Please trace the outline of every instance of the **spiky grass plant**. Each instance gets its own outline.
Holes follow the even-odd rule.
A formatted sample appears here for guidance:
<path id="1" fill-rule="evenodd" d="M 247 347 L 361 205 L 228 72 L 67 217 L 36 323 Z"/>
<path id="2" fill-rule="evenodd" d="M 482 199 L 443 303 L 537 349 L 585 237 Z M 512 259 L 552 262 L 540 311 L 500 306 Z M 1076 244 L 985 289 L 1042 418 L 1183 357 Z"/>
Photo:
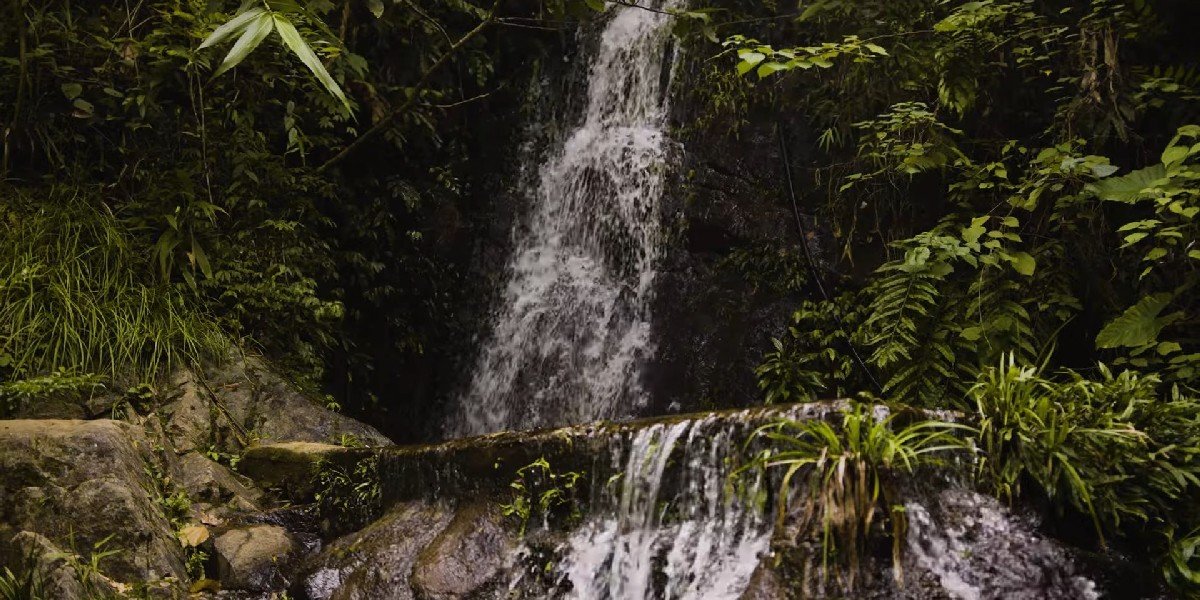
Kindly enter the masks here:
<path id="1" fill-rule="evenodd" d="M 121 223 L 97 198 L 83 198 L 75 194 L 39 203 L 40 210 L 22 210 L 19 206 L 0 209 L 0 224 L 7 232 L 0 240 L 0 374 L 19 380 L 55 372 L 62 368 L 78 373 L 100 373 L 108 377 L 146 379 L 168 368 L 220 352 L 225 345 L 219 329 L 200 309 L 198 300 L 176 285 L 154 282 L 147 252 L 138 247 Z"/>
<path id="2" fill-rule="evenodd" d="M 1075 510 L 1090 518 L 1102 544 L 1106 535 L 1120 533 L 1126 520 L 1146 524 L 1169 523 L 1179 501 L 1200 490 L 1200 403 L 1174 388 L 1168 398 L 1161 398 L 1159 378 L 1127 371 L 1115 376 L 1101 364 L 1098 381 L 1067 371 L 1065 381 L 1044 378 L 1039 367 L 1020 365 L 1011 354 L 1003 357 L 998 367 L 986 368 L 969 394 L 977 417 L 977 430 L 973 438 L 980 452 L 976 473 L 980 486 L 1009 501 L 1023 494 L 1022 486 L 1032 485 L 1059 512 Z"/>
<path id="3" fill-rule="evenodd" d="M 0 600 L 48 600 L 45 590 L 45 575 L 38 565 L 40 554 L 36 546 L 31 546 L 23 557 L 20 565 L 14 565 L 19 569 L 16 573 L 6 566 L 0 571 Z"/>
<path id="4" fill-rule="evenodd" d="M 895 475 L 913 473 L 918 467 L 940 462 L 942 453 L 963 449 L 963 443 L 951 433 L 963 426 L 940 421 L 926 420 L 905 424 L 897 423 L 897 414 L 883 414 L 874 407 L 856 404 L 843 411 L 839 421 L 818 420 L 781 420 L 758 429 L 754 437 L 766 441 L 766 447 L 755 455 L 747 468 L 783 469 L 778 489 L 776 535 L 788 536 L 787 517 L 794 516 L 797 520 L 789 530 L 799 537 L 818 536 L 822 555 L 821 567 L 822 581 L 837 566 L 847 589 L 853 589 L 861 559 L 878 518 L 882 513 L 892 523 L 893 561 L 900 577 L 900 543 L 906 524 L 903 513 L 894 504 L 897 498 L 892 485 Z M 785 539 L 776 542 L 795 543 Z"/>

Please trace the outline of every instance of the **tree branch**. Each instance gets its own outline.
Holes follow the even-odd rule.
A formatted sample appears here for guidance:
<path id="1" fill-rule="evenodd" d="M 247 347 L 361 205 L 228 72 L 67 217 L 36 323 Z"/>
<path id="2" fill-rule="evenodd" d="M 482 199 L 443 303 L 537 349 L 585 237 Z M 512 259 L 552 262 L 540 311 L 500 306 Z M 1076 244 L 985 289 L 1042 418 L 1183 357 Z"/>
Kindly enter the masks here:
<path id="1" fill-rule="evenodd" d="M 438 70 L 458 51 L 495 21 L 495 15 L 501 0 L 494 1 L 486 17 L 474 28 L 456 42 L 432 65 L 424 72 L 414 87 L 412 93 L 404 103 L 386 116 L 337 154 L 328 160 L 317 169 L 317 173 L 322 173 L 345 160 L 351 154 L 362 147 L 366 143 L 383 133 L 395 120 L 408 111 L 418 101 L 421 92 L 432 76 Z"/>

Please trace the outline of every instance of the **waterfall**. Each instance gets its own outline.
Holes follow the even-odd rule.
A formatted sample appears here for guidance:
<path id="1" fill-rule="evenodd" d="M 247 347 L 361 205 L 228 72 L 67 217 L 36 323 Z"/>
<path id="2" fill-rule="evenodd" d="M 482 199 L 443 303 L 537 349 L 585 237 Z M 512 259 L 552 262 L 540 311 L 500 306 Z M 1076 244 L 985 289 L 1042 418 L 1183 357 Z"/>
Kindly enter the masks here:
<path id="1" fill-rule="evenodd" d="M 739 427 L 717 426 L 707 419 L 650 427 L 635 434 L 623 459 L 616 466 L 624 471 L 599 500 L 600 508 L 569 538 L 560 572 L 570 583 L 572 597 L 582 600 L 677 599 L 735 600 L 741 595 L 769 541 L 769 525 L 757 507 L 747 505 L 747 499 L 757 497 L 761 480 L 740 481 L 745 487 L 736 493 L 731 485 L 731 457 L 736 455 L 744 434 Z"/>
<path id="2" fill-rule="evenodd" d="M 451 437 L 511 429 L 526 429 L 631 415 L 646 402 L 640 383 L 640 367 L 653 351 L 650 322 L 655 266 L 661 240 L 660 203 L 664 178 L 666 146 L 665 121 L 671 58 L 670 16 L 658 12 L 616 5 L 610 7 L 589 63 L 585 106 L 581 122 L 553 147 L 539 169 L 536 186 L 526 191 L 531 199 L 530 215 L 514 229 L 514 250 L 508 266 L 508 281 L 499 309 L 492 319 L 492 334 L 481 351 L 468 389 L 445 428 Z"/>

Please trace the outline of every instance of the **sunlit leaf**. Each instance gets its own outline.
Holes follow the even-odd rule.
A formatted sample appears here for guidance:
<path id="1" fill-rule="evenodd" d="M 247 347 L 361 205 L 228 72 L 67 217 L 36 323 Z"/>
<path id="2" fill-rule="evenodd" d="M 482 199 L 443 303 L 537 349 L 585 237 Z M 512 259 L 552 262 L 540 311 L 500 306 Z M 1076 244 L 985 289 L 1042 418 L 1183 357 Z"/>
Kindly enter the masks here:
<path id="1" fill-rule="evenodd" d="M 213 75 L 215 77 L 219 76 L 225 72 L 241 63 L 271 32 L 273 27 L 272 14 L 263 12 L 246 26 L 244 31 Z"/>
<path id="2" fill-rule="evenodd" d="M 263 15 L 267 11 L 260 7 L 256 7 L 239 14 L 226 23 L 218 27 L 199 47 L 199 49 L 204 49 L 217 44 L 229 37 L 236 34 L 257 18 Z"/>
<path id="3" fill-rule="evenodd" d="M 281 15 L 276 14 L 274 17 L 275 25 L 285 43 L 313 73 L 325 88 L 342 102 L 348 110 L 350 105 L 348 100 L 341 88 L 328 72 L 315 53 L 303 39 L 292 23 Z"/>

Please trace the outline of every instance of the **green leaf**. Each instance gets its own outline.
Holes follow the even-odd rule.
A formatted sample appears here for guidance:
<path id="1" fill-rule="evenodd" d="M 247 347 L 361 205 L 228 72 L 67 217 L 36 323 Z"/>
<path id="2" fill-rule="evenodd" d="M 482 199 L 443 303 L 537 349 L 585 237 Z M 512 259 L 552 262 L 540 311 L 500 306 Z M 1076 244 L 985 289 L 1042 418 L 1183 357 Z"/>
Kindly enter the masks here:
<path id="1" fill-rule="evenodd" d="M 1153 166 L 1137 170 L 1120 177 L 1115 177 L 1089 184 L 1088 189 L 1094 193 L 1103 200 L 1127 203 L 1133 203 L 1139 200 L 1142 190 L 1153 187 L 1160 180 L 1167 176 L 1164 165 L 1153 165 Z"/>
<path id="2" fill-rule="evenodd" d="M 74 109 L 73 116 L 84 118 L 91 117 L 94 113 L 94 106 L 89 102 L 81 98 L 76 98 L 73 102 Z"/>
<path id="3" fill-rule="evenodd" d="M 1020 274 L 1026 276 L 1032 276 L 1036 267 L 1036 262 L 1033 256 L 1026 252 L 1016 252 L 1009 255 L 1009 258 L 1015 270 Z"/>
<path id="4" fill-rule="evenodd" d="M 763 78 L 772 74 L 780 70 L 786 69 L 786 65 L 782 63 L 771 61 L 773 62 L 766 62 L 760 65 L 757 71 L 758 78 Z"/>
<path id="5" fill-rule="evenodd" d="M 889 54 L 883 47 L 872 43 L 866 43 L 865 46 L 868 50 L 876 54 L 886 56 Z"/>
<path id="6" fill-rule="evenodd" d="M 1097 335 L 1096 342 L 1098 348 L 1137 347 L 1156 342 L 1159 331 L 1179 317 L 1179 313 L 1160 318 L 1159 314 L 1174 298 L 1173 293 L 1166 292 L 1145 296 L 1138 303 L 1124 311 L 1122 315 L 1108 323 Z"/>
<path id="7" fill-rule="evenodd" d="M 263 8 L 257 7 L 241 13 L 237 15 L 226 23 L 218 27 L 198 48 L 203 49 L 217 44 L 240 31 L 250 23 L 262 15 L 266 12 Z"/>
<path id="8" fill-rule="evenodd" d="M 339 99 L 349 111 L 351 105 L 340 87 L 328 72 L 314 52 L 302 38 L 292 23 L 281 15 L 276 14 L 274 17 L 275 25 L 285 43 L 310 70 L 330 93 Z"/>
<path id="9" fill-rule="evenodd" d="M 213 77 L 219 76 L 242 62 L 270 33 L 273 27 L 272 15 L 264 11 L 252 22 L 246 26 L 244 31 L 213 75 Z"/>
<path id="10" fill-rule="evenodd" d="M 962 229 L 962 237 L 965 242 L 969 244 L 973 244 L 977 243 L 979 239 L 986 231 L 984 224 L 990 218 L 986 216 L 973 218 L 970 226 Z"/>
<path id="11" fill-rule="evenodd" d="M 752 51 L 747 51 L 743 52 L 739 52 L 739 57 L 742 61 L 751 65 L 757 65 L 765 59 L 765 55 L 761 53 Z"/>
<path id="12" fill-rule="evenodd" d="M 1161 156 L 1161 162 L 1165 165 L 1169 165 L 1181 162 L 1188 156 L 1189 150 L 1187 146 L 1170 146 L 1164 150 Z"/>
<path id="13" fill-rule="evenodd" d="M 382 17 L 384 10 L 384 5 L 382 0 L 368 0 L 368 7 L 373 16 L 377 18 L 377 19 Z"/>
<path id="14" fill-rule="evenodd" d="M 81 95 L 83 89 L 81 84 L 77 83 L 66 83 L 61 85 L 61 89 L 66 98 L 72 100 L 73 100 Z"/>
<path id="15" fill-rule="evenodd" d="M 595 11 L 600 12 L 605 11 L 605 4 L 604 0 L 585 0 L 588 7 Z"/>

